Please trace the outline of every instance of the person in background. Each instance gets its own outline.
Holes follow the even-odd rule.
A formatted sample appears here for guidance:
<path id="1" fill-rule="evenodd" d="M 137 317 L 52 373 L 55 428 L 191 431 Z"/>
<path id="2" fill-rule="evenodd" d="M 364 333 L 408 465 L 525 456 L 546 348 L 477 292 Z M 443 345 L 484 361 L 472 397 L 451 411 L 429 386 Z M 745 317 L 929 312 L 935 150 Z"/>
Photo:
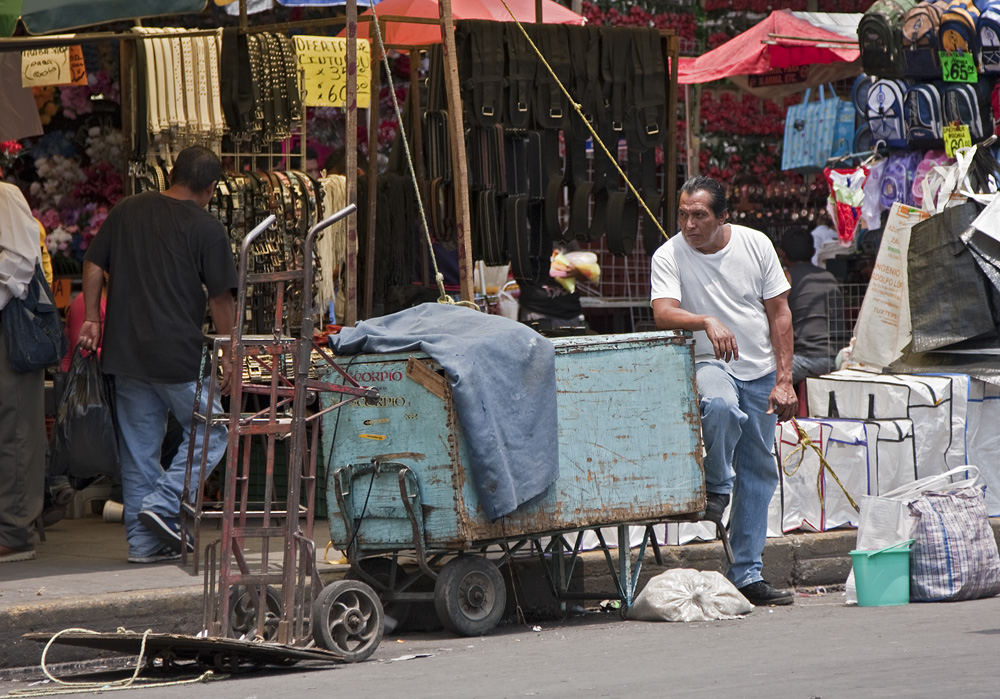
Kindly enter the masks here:
<path id="1" fill-rule="evenodd" d="M 814 237 L 804 228 L 794 228 L 785 232 L 780 242 L 778 253 L 786 268 L 786 276 L 791 286 L 788 303 L 792 316 L 794 347 L 792 371 L 792 381 L 795 386 L 808 376 L 819 376 L 831 371 L 831 359 L 843 342 L 842 332 L 831 335 L 831 327 L 840 331 L 844 325 L 843 300 L 836 278 L 829 272 L 817 266 L 810 261 L 814 253 Z"/>
<path id="2" fill-rule="evenodd" d="M 151 563 L 178 558 L 183 545 L 192 551 L 192 540 L 182 541 L 179 518 L 189 440 L 194 440 L 193 481 L 199 483 L 205 425 L 194 421 L 194 402 L 200 374 L 206 301 L 216 331 L 227 334 L 234 328 L 237 275 L 227 234 L 220 222 L 205 210 L 223 173 L 220 159 L 205 147 L 195 146 L 184 149 L 175 160 L 170 187 L 164 192 L 147 192 L 123 198 L 114 207 L 86 252 L 83 274 L 86 319 L 80 330 L 81 347 L 94 351 L 102 343 L 102 366 L 114 379 L 129 563 Z M 159 463 L 169 412 L 173 412 L 184 432 L 184 440 L 168 470 Z M 208 443 L 207 468 L 215 468 L 226 448 L 227 428 L 214 424 Z M 231 357 L 221 357 L 221 394 L 228 394 L 232 377 Z M 221 404 L 207 405 L 208 386 L 202 385 L 199 414 L 221 413 Z M 100 300 L 106 271 L 108 275 L 106 326 L 100 322 Z"/>
<path id="3" fill-rule="evenodd" d="M 793 417 L 798 403 L 792 383 L 792 323 L 787 301 L 789 287 L 772 244 L 763 233 L 729 222 L 725 190 L 716 180 L 696 175 L 681 187 L 678 209 L 680 231 L 657 249 L 651 261 L 651 302 L 657 328 L 694 331 L 696 382 L 699 393 L 705 450 L 704 465 L 707 499 L 705 519 L 719 522 L 731 497 L 730 532 L 734 560 L 726 575 L 751 603 L 758 606 L 793 604 L 792 592 L 776 589 L 762 579 L 762 555 L 766 537 L 768 508 L 779 478 L 773 447 L 776 421 Z"/>
<path id="4" fill-rule="evenodd" d="M 44 370 L 23 374 L 14 372 L 10 366 L 3 329 L 0 324 L 0 464 L 0 564 L 34 559 L 33 524 L 43 508 L 44 471 L 45 465 Z M 33 278 L 35 268 L 41 258 L 38 240 L 38 223 L 33 217 L 21 191 L 13 185 L 0 181 L 0 314 L 12 299 L 24 297 Z"/>
<path id="5" fill-rule="evenodd" d="M 314 147 L 307 145 L 304 168 L 301 165 L 301 157 L 293 157 L 290 159 L 291 169 L 301 170 L 314 179 L 319 179 L 321 175 L 318 159 L 318 155 Z"/>
<path id="6" fill-rule="evenodd" d="M 346 176 L 346 151 L 341 147 L 330 152 L 324 162 L 323 169 L 326 175 L 339 175 Z M 358 177 L 362 177 L 366 174 L 368 165 L 367 160 L 361 152 L 358 152 L 356 168 Z"/>
<path id="7" fill-rule="evenodd" d="M 814 266 L 825 267 L 825 262 L 821 265 L 819 259 L 819 254 L 822 247 L 825 243 L 836 241 L 840 238 L 833 226 L 833 222 L 828 212 L 824 210 L 819 213 L 817 220 L 817 224 L 810 233 L 813 240 L 814 252 L 811 256 L 811 262 Z"/>

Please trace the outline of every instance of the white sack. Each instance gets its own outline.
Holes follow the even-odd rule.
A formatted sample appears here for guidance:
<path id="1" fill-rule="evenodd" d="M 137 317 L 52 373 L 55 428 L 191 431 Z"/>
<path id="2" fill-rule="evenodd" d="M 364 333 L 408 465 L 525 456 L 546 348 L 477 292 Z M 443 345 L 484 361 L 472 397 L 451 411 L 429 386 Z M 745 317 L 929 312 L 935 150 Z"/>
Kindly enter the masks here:
<path id="1" fill-rule="evenodd" d="M 727 578 L 715 571 L 699 571 L 691 569 L 673 569 L 653 577 L 638 595 L 628 613 L 628 618 L 632 620 L 661 621 L 708 621 L 733 618 L 751 612 L 754 607 Z"/>

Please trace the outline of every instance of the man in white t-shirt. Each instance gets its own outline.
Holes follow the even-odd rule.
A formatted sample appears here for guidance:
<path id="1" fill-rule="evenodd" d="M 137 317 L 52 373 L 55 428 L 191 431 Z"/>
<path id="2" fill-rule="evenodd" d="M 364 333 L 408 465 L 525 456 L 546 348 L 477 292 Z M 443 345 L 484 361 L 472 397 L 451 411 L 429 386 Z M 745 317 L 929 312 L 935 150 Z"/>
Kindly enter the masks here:
<path id="1" fill-rule="evenodd" d="M 762 579 L 762 554 L 766 537 L 768 507 L 779 478 L 773 448 L 776 420 L 793 418 L 798 401 L 791 382 L 793 343 L 791 316 L 787 302 L 789 287 L 771 241 L 758 231 L 729 223 L 724 187 L 710 178 L 696 175 L 681 187 L 678 211 L 679 233 L 656 250 L 652 258 L 651 299 L 657 328 L 693 330 L 695 341 L 696 378 L 699 392 L 705 453 L 704 464 L 707 494 L 706 519 L 720 520 L 732 494 L 730 525 L 734 562 L 726 574 L 750 602 L 758 606 L 792 604 L 794 599 L 790 591 L 777 590 Z"/>

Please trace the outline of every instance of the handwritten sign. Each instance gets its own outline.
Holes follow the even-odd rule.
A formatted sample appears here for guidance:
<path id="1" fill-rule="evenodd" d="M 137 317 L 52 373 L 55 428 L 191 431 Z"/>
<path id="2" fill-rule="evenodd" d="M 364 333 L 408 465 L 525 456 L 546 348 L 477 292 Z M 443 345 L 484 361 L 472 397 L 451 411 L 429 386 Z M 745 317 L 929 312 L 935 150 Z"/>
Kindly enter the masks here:
<path id="1" fill-rule="evenodd" d="M 969 126 L 964 124 L 954 124 L 943 127 L 943 138 L 945 146 L 945 150 L 948 157 L 954 157 L 955 153 L 958 149 L 971 147 L 972 144 Z"/>
<path id="2" fill-rule="evenodd" d="M 978 83 L 978 74 L 974 57 L 970 52 L 939 52 L 942 68 L 942 76 L 944 81 L 950 82 L 971 83 Z"/>
<path id="3" fill-rule="evenodd" d="M 87 85 L 87 77 L 82 48 L 78 45 L 22 51 L 22 87 L 57 85 Z"/>
<path id="4" fill-rule="evenodd" d="M 304 79 L 303 103 L 307 106 L 346 106 L 347 92 L 347 60 L 346 39 L 317 36 L 294 36 L 298 64 Z M 369 41 L 359 39 L 357 43 L 357 108 L 368 108 L 370 104 L 371 70 Z"/>

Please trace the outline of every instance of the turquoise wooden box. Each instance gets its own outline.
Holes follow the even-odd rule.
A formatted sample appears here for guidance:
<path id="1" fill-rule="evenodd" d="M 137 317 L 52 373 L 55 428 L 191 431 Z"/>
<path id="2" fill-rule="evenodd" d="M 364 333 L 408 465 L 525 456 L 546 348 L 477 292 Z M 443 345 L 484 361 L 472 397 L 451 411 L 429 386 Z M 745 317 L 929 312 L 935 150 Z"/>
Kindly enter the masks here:
<path id="1" fill-rule="evenodd" d="M 377 386 L 381 397 L 374 406 L 358 401 L 324 415 L 322 439 L 328 462 L 326 491 L 332 544 L 343 551 L 353 541 L 361 555 L 415 548 L 415 536 L 421 536 L 424 550 L 463 550 L 478 544 L 626 523 L 654 522 L 703 510 L 705 499 L 698 401 L 694 381 L 693 344 L 688 332 L 659 332 L 554 339 L 558 406 L 560 475 L 544 495 L 496 522 L 486 521 L 469 478 L 467 448 L 451 399 L 450 387 L 439 365 L 421 352 L 338 357 L 340 364 L 363 385 Z M 392 466 L 371 468 L 373 458 Z M 322 394 L 328 405 L 340 394 Z M 403 491 L 412 502 L 408 516 Z M 399 464 L 410 470 L 404 479 Z"/>

